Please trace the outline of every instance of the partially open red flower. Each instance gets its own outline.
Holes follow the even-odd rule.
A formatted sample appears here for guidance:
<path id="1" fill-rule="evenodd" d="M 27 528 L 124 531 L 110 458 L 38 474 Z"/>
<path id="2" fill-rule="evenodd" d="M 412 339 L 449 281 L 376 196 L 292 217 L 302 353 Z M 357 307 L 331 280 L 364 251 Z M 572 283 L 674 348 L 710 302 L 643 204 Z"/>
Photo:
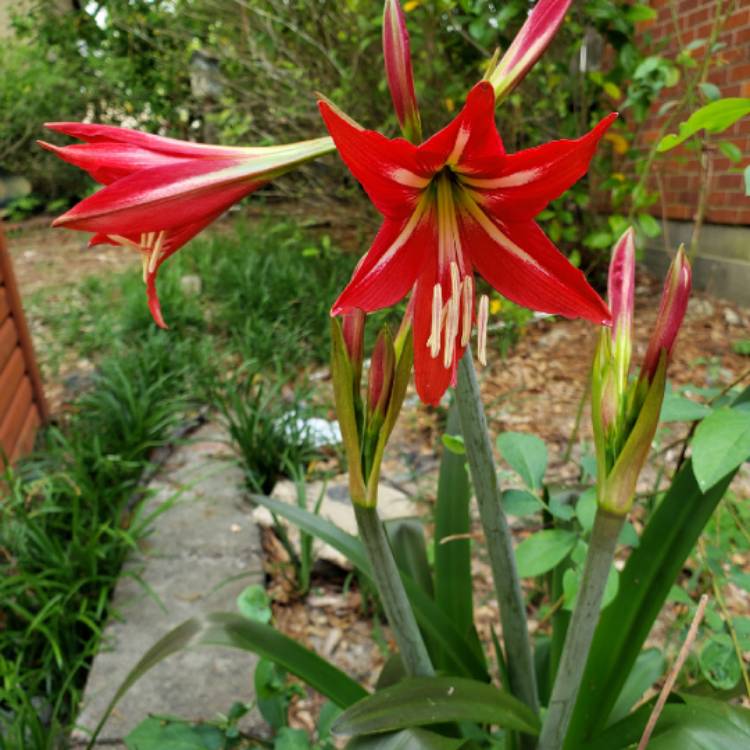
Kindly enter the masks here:
<path id="1" fill-rule="evenodd" d="M 598 324 L 610 322 L 609 309 L 583 277 L 562 255 L 532 219 L 584 174 L 597 144 L 617 114 L 606 117 L 591 132 L 576 140 L 560 140 L 513 154 L 506 154 L 494 121 L 495 95 L 491 84 L 482 81 L 472 89 L 461 112 L 448 126 L 417 147 L 401 138 L 391 139 L 357 125 L 327 100 L 318 104 L 340 155 L 385 218 L 380 231 L 331 311 L 335 315 L 357 307 L 369 312 L 395 304 L 414 288 L 414 335 L 416 388 L 423 401 L 436 404 L 450 384 L 455 382 L 457 363 L 468 343 L 474 320 L 474 271 L 509 299 L 531 308 L 568 317 L 582 317 Z M 480 329 L 486 329 L 486 320 L 479 320 Z"/>
<path id="2" fill-rule="evenodd" d="M 78 123 L 49 123 L 46 127 L 86 142 L 61 148 L 41 141 L 43 147 L 81 168 L 106 187 L 85 199 L 54 221 L 52 225 L 95 233 L 89 244 L 112 244 L 133 248 L 141 253 L 149 307 L 157 324 L 166 328 L 161 312 L 155 285 L 157 271 L 163 262 L 237 201 L 284 172 L 334 149 L 329 137 L 279 146 L 251 148 L 232 148 L 191 143 L 112 126 Z"/>

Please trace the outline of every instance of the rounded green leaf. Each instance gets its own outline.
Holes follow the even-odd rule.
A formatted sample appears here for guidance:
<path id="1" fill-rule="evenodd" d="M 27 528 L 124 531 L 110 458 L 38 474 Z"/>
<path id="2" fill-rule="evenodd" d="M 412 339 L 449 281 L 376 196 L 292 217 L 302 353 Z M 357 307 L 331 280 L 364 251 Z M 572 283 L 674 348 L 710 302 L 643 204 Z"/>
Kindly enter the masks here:
<path id="1" fill-rule="evenodd" d="M 549 571 L 562 561 L 575 547 L 577 540 L 577 535 L 573 532 L 560 529 L 551 529 L 537 532 L 522 542 L 516 549 L 516 557 L 519 577 L 532 577 L 540 575 Z"/>
<path id="2" fill-rule="evenodd" d="M 506 432 L 497 437 L 497 446 L 504 459 L 521 478 L 526 486 L 535 490 L 541 488 L 547 465 L 547 450 L 543 441 L 537 436 L 524 433 Z"/>
<path id="3" fill-rule="evenodd" d="M 510 489 L 502 492 L 502 505 L 505 512 L 508 515 L 520 517 L 532 515 L 538 512 L 544 507 L 541 501 L 533 494 L 525 490 Z"/>
<path id="4" fill-rule="evenodd" d="M 692 443 L 693 470 L 699 487 L 704 492 L 750 457 L 750 410 L 738 408 L 723 408 L 712 413 L 699 424 Z"/>

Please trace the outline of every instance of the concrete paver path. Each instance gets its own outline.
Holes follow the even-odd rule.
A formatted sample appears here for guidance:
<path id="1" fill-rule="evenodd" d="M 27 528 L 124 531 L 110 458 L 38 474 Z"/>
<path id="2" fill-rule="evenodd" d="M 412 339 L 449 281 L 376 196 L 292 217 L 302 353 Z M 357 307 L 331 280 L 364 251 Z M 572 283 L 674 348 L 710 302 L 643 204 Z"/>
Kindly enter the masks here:
<path id="1" fill-rule="evenodd" d="M 154 491 L 141 511 L 147 514 L 162 510 L 154 519 L 151 534 L 144 540 L 138 553 L 130 556 L 115 590 L 111 618 L 90 673 L 73 742 L 80 747 L 103 715 L 104 709 L 127 674 L 149 648 L 168 631 L 192 616 L 218 611 L 236 611 L 236 598 L 246 586 L 263 581 L 262 552 L 258 530 L 242 490 L 242 472 L 232 461 L 225 434 L 217 425 L 207 424 L 176 450 L 148 488 Z M 250 702 L 253 698 L 253 673 L 256 659 L 253 655 L 232 649 L 202 648 L 174 653 L 150 671 L 122 698 L 99 737 L 101 747 L 118 747 L 121 740 L 150 714 L 174 715 L 192 719 L 214 719 L 218 713 L 226 713 L 235 701 Z M 247 729 L 257 722 L 252 715 L 245 718 Z"/>

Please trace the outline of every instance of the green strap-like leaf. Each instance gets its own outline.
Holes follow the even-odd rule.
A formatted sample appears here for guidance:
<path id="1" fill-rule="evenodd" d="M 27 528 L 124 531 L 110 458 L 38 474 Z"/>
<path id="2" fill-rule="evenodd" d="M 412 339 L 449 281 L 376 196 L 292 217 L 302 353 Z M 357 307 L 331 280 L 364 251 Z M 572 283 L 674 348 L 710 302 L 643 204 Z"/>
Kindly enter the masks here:
<path id="1" fill-rule="evenodd" d="M 471 542 L 468 536 L 470 529 L 470 489 L 465 455 L 460 455 L 444 449 L 441 461 L 435 510 L 435 598 L 438 606 L 451 617 L 459 633 L 468 633 L 473 621 L 471 565 Z M 448 414 L 446 434 L 451 436 L 460 435 L 460 419 L 455 399 Z"/>
<path id="2" fill-rule="evenodd" d="M 416 583 L 402 572 L 404 584 L 419 624 L 450 657 L 452 669 L 456 672 L 481 679 L 485 679 L 487 675 L 485 663 L 470 645 L 465 636 L 458 632 L 452 621 Z M 302 530 L 318 537 L 345 555 L 362 574 L 372 579 L 370 565 L 361 542 L 329 521 L 302 508 L 263 496 L 253 495 L 253 501 L 292 522 Z"/>
<path id="3" fill-rule="evenodd" d="M 439 677 L 410 679 L 365 698 L 341 714 L 335 722 L 332 729 L 335 734 L 346 735 L 374 734 L 418 726 L 457 721 L 468 721 L 493 725 L 537 735 L 539 727 L 538 719 L 532 710 L 512 695 L 484 683 L 461 678 Z"/>
<path id="4" fill-rule="evenodd" d="M 409 728 L 398 732 L 383 734 L 358 736 L 349 741 L 346 746 L 346 750 L 457 750 L 467 742 L 466 738 L 458 738 L 448 737 L 420 728 Z"/>
<path id="5" fill-rule="evenodd" d="M 197 639 L 197 644 L 226 646 L 252 652 L 272 661 L 294 674 L 338 706 L 345 708 L 367 695 L 364 688 L 326 660 L 279 632 L 271 626 L 256 622 L 235 613 L 213 613 L 207 617 L 206 625 Z"/>

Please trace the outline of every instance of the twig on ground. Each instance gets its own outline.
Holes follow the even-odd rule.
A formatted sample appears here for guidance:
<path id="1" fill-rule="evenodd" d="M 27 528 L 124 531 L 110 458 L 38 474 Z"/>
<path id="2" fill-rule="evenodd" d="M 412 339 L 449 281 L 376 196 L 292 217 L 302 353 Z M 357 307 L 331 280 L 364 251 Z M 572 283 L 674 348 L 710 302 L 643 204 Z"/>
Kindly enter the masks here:
<path id="1" fill-rule="evenodd" d="M 681 669 L 695 640 L 699 626 L 703 618 L 708 601 L 708 594 L 703 594 L 700 600 L 687 635 L 676 660 L 659 695 L 658 699 L 652 711 L 638 746 L 637 750 L 645 750 L 650 740 L 653 731 Z"/>

